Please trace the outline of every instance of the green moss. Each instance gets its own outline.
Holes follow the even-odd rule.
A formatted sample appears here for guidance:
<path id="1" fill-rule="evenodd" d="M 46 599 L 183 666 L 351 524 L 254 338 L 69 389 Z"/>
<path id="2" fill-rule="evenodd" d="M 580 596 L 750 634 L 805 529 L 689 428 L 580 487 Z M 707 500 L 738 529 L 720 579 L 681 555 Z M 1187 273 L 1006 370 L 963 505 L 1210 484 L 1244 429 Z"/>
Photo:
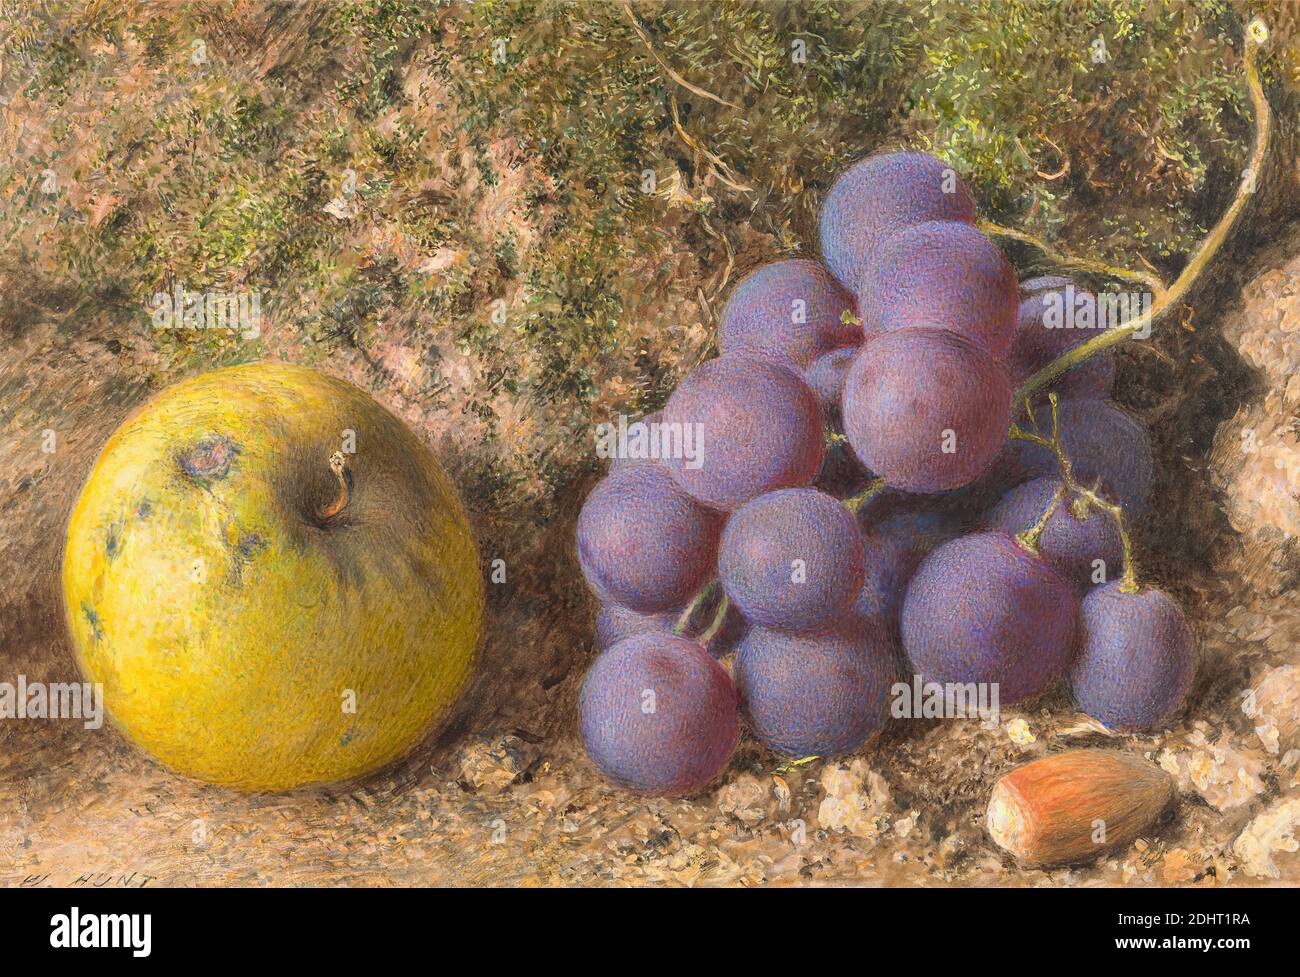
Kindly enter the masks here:
<path id="1" fill-rule="evenodd" d="M 421 411 L 457 410 L 480 447 L 481 489 L 505 505 L 512 493 L 558 485 L 591 460 L 587 438 L 594 417 L 657 407 L 685 370 L 710 350 L 715 317 L 739 276 L 762 259 L 816 251 L 815 218 L 823 191 L 846 162 L 884 147 L 928 147 L 965 174 L 986 214 L 1081 252 L 1173 270 L 1223 207 L 1251 135 L 1238 58 L 1242 23 L 1229 3 L 848 2 L 636 4 L 653 55 L 618 4 L 496 0 L 469 5 L 361 0 L 311 8 L 206 5 L 17 7 L 2 43 L 8 72 L 28 100 L 29 136 L 0 167 L 0 230 L 9 292 L 35 278 L 44 289 L 108 311 L 165 376 L 267 354 L 317 362 L 356 358 Z M 191 289 L 258 288 L 277 333 L 260 338 L 149 329 L 147 298 L 180 282 Z M 60 174 L 57 195 L 40 191 L 44 168 Z M 196 37 L 208 46 L 205 65 L 190 62 Z M 93 202 L 112 196 L 99 220 L 89 218 Z M 670 79 L 660 59 L 699 91 Z M 654 172 L 655 192 L 642 192 L 644 172 Z M 392 361 L 417 364 L 397 378 Z"/>

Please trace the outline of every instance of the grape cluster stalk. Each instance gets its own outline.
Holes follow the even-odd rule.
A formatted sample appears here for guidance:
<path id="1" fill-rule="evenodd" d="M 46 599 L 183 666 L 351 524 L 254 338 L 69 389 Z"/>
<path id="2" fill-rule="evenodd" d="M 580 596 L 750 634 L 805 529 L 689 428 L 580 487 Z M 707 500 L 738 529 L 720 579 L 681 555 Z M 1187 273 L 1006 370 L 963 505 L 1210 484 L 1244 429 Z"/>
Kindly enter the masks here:
<path id="1" fill-rule="evenodd" d="M 1269 147 L 1271 124 L 1271 109 L 1264 94 L 1258 68 L 1258 53 L 1269 37 L 1268 30 L 1262 19 L 1257 18 L 1247 28 L 1244 49 L 1244 69 L 1254 113 L 1255 130 L 1254 143 L 1249 163 L 1243 173 L 1233 202 L 1198 246 L 1172 286 L 1165 286 L 1158 276 L 1093 261 L 1060 255 L 1033 236 L 987 223 L 982 225 L 988 233 L 1012 238 L 1035 246 L 1060 267 L 1092 271 L 1106 277 L 1127 279 L 1145 283 L 1153 290 L 1154 300 L 1149 310 L 1124 326 L 1107 331 L 1067 352 L 1028 378 L 1015 395 L 1019 403 L 1070 369 L 1140 332 L 1146 331 L 1180 303 L 1227 239 L 1254 192 Z"/>
<path id="2" fill-rule="evenodd" d="M 1051 452 L 1056 459 L 1061 472 L 1061 484 L 1053 494 L 1041 516 L 1029 529 L 1017 534 L 1017 540 L 1031 552 L 1037 553 L 1039 542 L 1051 519 L 1060 506 L 1076 499 L 1082 506 L 1072 506 L 1074 517 L 1081 519 L 1086 518 L 1088 508 L 1095 508 L 1114 521 L 1121 540 L 1123 567 L 1120 589 L 1129 593 L 1137 592 L 1138 586 L 1131 539 L 1121 506 L 1106 499 L 1095 489 L 1080 484 L 1075 478 L 1073 466 L 1064 450 L 1061 439 L 1058 411 L 1059 400 L 1054 392 L 1049 397 L 1051 412 L 1051 437 L 1045 439 L 1038 431 L 1030 402 L 1026 399 L 1025 408 L 1034 431 L 1025 431 L 1017 425 L 1012 426 L 1011 438 L 1040 446 Z"/>

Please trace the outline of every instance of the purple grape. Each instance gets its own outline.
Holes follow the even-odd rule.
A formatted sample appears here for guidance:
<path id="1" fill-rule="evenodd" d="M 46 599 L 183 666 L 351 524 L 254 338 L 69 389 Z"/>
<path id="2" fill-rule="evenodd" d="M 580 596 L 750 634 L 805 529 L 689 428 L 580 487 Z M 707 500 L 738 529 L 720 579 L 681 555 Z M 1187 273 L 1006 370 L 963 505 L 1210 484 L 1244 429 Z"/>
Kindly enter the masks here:
<path id="1" fill-rule="evenodd" d="M 825 419 L 833 426 L 838 426 L 841 410 L 841 402 L 844 379 L 861 348 L 854 346 L 834 350 L 817 357 L 803 374 L 804 380 L 817 396 Z"/>
<path id="2" fill-rule="evenodd" d="M 1085 400 L 1061 400 L 1057 411 L 1062 447 L 1074 470 L 1076 481 L 1090 488 L 1099 485 L 1103 495 L 1122 506 L 1127 517 L 1136 518 L 1145 513 L 1154 477 L 1154 464 L 1150 442 L 1144 429 L 1126 412 L 1107 401 L 1089 399 Z M 1059 476 L 1059 465 L 1051 452 L 1037 445 L 1013 441 L 1015 458 L 1011 463 L 1031 476 Z M 1049 408 L 1037 408 L 1034 415 L 1044 436 L 1050 434 L 1051 420 Z"/>
<path id="3" fill-rule="evenodd" d="M 912 578 L 903 601 L 900 624 L 904 653 L 926 682 L 997 684 L 1000 704 L 1005 706 L 1043 691 L 1064 673 L 1072 653 L 1079 607 L 1074 588 L 1057 569 L 1020 547 L 1010 536 L 1000 532 L 984 532 L 958 537 L 939 546 L 924 559 Z"/>
<path id="4" fill-rule="evenodd" d="M 960 487 L 977 480 L 1005 444 L 1010 420 L 1011 390 L 1006 372 L 985 350 L 947 330 L 909 329 L 881 334 L 869 341 L 853 364 L 844 384 L 844 423 L 849 442 L 866 468 L 885 478 L 888 485 L 910 492 L 931 493 Z"/>
<path id="5" fill-rule="evenodd" d="M 843 614 L 861 588 L 864 572 L 864 556 L 861 535 L 854 515 L 832 497 L 813 489 L 789 489 L 761 495 L 733 514 L 724 529 L 719 558 L 719 573 L 724 589 L 749 621 L 770 627 L 800 632 L 827 626 Z"/>
<path id="6" fill-rule="evenodd" d="M 730 756 L 738 734 L 738 701 L 732 682 L 726 671 L 695 640 L 661 633 L 643 633 L 623 639 L 597 658 L 585 678 L 580 697 L 581 728 L 588 755 L 610 781 L 634 791 L 660 796 L 686 796 L 700 791 L 722 771 Z"/>
<path id="7" fill-rule="evenodd" d="M 1080 648 L 1068 678 L 1077 707 L 1110 728 L 1125 732 L 1159 728 L 1177 712 L 1190 688 L 1195 668 L 1195 638 L 1182 612 L 1167 594 L 1153 587 L 1130 593 L 1123 590 L 1118 580 L 1090 590 L 1082 602 Z"/>
<path id="8" fill-rule="evenodd" d="M 996 359 L 1002 358 L 1012 344 L 1020 295 L 1013 268 L 995 244 L 975 226 L 953 221 L 933 221 L 907 227 L 890 238 L 864 275 L 856 292 L 866 331 L 921 327 L 949 329 L 982 346 Z"/>
<path id="9" fill-rule="evenodd" d="M 805 259 L 788 259 L 763 266 L 746 277 L 735 289 L 721 317 L 719 344 L 723 353 L 747 352 L 779 360 L 800 370 L 807 368 L 815 358 L 831 350 L 860 343 L 862 336 L 860 327 L 843 322 L 843 312 L 853 312 L 853 299 L 818 262 Z"/>
<path id="10" fill-rule="evenodd" d="M 696 463 L 684 458 L 671 458 L 666 463 L 679 486 L 694 499 L 714 508 L 732 511 L 763 492 L 811 484 L 819 469 L 823 453 L 822 421 L 816 396 L 797 374 L 774 360 L 737 352 L 706 362 L 686 377 L 672 395 L 665 410 L 665 422 L 692 426 L 700 453 Z"/>
<path id="11" fill-rule="evenodd" d="M 601 598 L 643 613 L 665 611 L 684 605 L 712 575 L 723 518 L 682 494 L 663 467 L 633 464 L 610 473 L 593 488 L 579 515 L 577 533 L 580 564 L 588 581 Z"/>
<path id="12" fill-rule="evenodd" d="M 822 206 L 819 231 L 823 259 L 835 277 L 849 289 L 856 289 L 866 271 L 889 236 L 908 225 L 935 220 L 974 222 L 976 208 L 967 188 L 949 165 L 929 154 L 898 152 L 873 156 L 855 163 L 835 180 Z"/>
<path id="13" fill-rule="evenodd" d="M 1048 521 L 1038 543 L 1039 555 L 1059 569 L 1080 588 L 1090 586 L 1095 572 L 1094 561 L 1101 560 L 1103 574 L 1121 566 L 1121 540 L 1115 520 L 1107 513 L 1090 506 L 1086 518 L 1078 518 L 1073 507 L 1079 501 L 1077 497 L 1064 499 Z M 1045 477 L 1032 480 L 1011 490 L 988 516 L 987 527 L 1013 535 L 1027 530 L 1037 523 L 1061 484 L 1059 479 Z"/>
<path id="14" fill-rule="evenodd" d="M 886 723 L 889 697 L 896 674 L 887 637 L 882 628 L 867 622 L 855 622 L 854 626 L 817 635 L 795 634 L 754 626 L 742 643 L 733 669 L 746 720 L 756 736 L 773 751 L 788 756 L 833 756 L 853 751 Z"/>
<path id="15" fill-rule="evenodd" d="M 874 506 L 868 505 L 860 515 L 864 545 L 866 570 L 863 585 L 850 610 L 855 617 L 875 620 L 883 624 L 891 636 L 897 632 L 898 609 L 911 577 L 926 554 L 956 533 L 952 517 L 935 504 L 924 506 L 913 502 L 910 507 L 891 512 L 878 512 Z"/>
<path id="16" fill-rule="evenodd" d="M 1022 301 L 1018 308 L 1014 337 L 1007 363 L 1014 382 L 1021 384 L 1057 358 L 1096 334 L 1085 330 L 1062 327 L 1068 320 L 1064 307 L 1072 304 L 1090 308 L 1095 316 L 1096 296 L 1080 289 L 1068 280 L 1051 278 L 1043 281 L 1066 283 L 1044 288 Z M 1116 367 L 1112 354 L 1104 353 L 1094 356 L 1063 374 L 1034 396 L 1041 401 L 1048 391 L 1057 391 L 1063 398 L 1107 397 L 1113 385 Z"/>

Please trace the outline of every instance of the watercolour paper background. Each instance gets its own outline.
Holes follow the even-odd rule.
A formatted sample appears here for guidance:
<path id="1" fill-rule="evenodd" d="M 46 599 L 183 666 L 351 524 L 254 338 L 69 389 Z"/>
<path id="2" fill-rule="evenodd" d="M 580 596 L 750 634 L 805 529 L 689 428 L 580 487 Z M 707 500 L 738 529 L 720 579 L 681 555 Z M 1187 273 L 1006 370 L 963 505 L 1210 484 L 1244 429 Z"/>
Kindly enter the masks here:
<path id="1" fill-rule="evenodd" d="M 61 4 L 9 6 L 0 46 L 0 681 L 74 679 L 57 583 L 62 536 L 75 497 L 102 444 L 133 408 L 167 384 L 219 366 L 268 357 L 316 367 L 365 388 L 437 452 L 464 495 L 484 561 L 504 560 L 505 582 L 488 585 L 488 624 L 479 671 L 452 724 L 399 764 L 355 785 L 280 795 L 242 795 L 173 777 L 112 732 L 72 722 L 0 722 L 0 883 L 7 885 L 579 884 L 1252 885 L 1300 878 L 1294 835 L 1300 816 L 1300 615 L 1295 600 L 1300 444 L 1296 435 L 1300 259 L 1295 128 L 1300 67 L 1294 11 L 1279 4 L 649 4 L 538 3 Z M 1006 709 L 996 730 L 973 723 L 900 723 L 857 756 L 786 770 L 748 738 L 715 788 L 686 801 L 643 800 L 602 783 L 575 740 L 576 691 L 591 654 L 592 608 L 571 543 L 577 510 L 599 473 L 594 426 L 659 407 L 681 376 L 712 352 L 717 315 L 738 278 L 775 257 L 815 253 L 817 205 L 835 173 L 866 152 L 908 145 L 940 154 L 964 174 L 985 214 L 1067 251 L 1157 269 L 1168 281 L 1231 200 L 1250 152 L 1252 116 L 1240 66 L 1244 24 L 1258 13 L 1272 30 L 1263 63 L 1276 140 L 1247 217 L 1182 311 L 1121 353 L 1116 398 L 1140 416 L 1158 446 L 1157 500 L 1139 533 L 1143 567 L 1189 608 L 1205 661 L 1186 718 L 1166 734 L 1123 738 L 1176 776 L 1181 796 L 1172 822 L 1092 867 L 1048 872 L 1018 869 L 991 845 L 980 826 L 991 783 L 1009 768 L 1064 745 L 1117 745 L 1059 700 L 1049 712 Z M 258 329 L 158 328 L 155 295 L 257 296 Z M 1033 250 L 1007 246 L 1022 275 L 1036 267 Z"/>

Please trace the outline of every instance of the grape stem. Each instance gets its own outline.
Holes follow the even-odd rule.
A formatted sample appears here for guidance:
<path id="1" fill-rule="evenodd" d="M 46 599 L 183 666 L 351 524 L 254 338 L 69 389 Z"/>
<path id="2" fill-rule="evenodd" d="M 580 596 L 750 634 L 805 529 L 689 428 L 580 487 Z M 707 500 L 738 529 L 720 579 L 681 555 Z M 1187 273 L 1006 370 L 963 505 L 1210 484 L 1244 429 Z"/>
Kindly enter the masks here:
<path id="1" fill-rule="evenodd" d="M 859 512 L 865 503 L 886 488 L 886 478 L 878 477 L 869 482 L 865 489 L 856 495 L 844 500 L 842 504 L 851 512 L 855 513 Z"/>
<path id="2" fill-rule="evenodd" d="M 1075 366 L 1138 333 L 1143 333 L 1181 302 L 1224 243 L 1254 192 L 1269 145 L 1271 110 L 1262 88 L 1257 62 L 1258 52 L 1268 37 L 1267 27 L 1256 17 L 1245 32 L 1244 49 L 1244 68 L 1255 117 L 1254 147 L 1233 201 L 1213 228 L 1200 243 L 1173 284 L 1166 289 L 1158 277 L 1085 259 L 1059 254 L 1031 235 L 992 224 L 982 225 L 987 232 L 1032 244 L 1059 265 L 1093 271 L 1107 277 L 1135 280 L 1147 284 L 1154 292 L 1151 307 L 1142 315 L 1121 327 L 1110 329 L 1068 351 L 1028 378 L 1017 392 L 1013 402 L 1019 402 Z"/>
<path id="3" fill-rule="evenodd" d="M 730 607 L 730 601 L 728 595 L 724 592 L 717 608 L 713 619 L 708 628 L 698 636 L 700 643 L 706 646 L 716 636 L 723 626 Z"/>
<path id="4" fill-rule="evenodd" d="M 673 635 L 683 635 L 689 626 L 692 617 L 699 608 L 709 597 L 717 583 L 716 579 L 706 584 L 692 599 L 683 610 L 673 628 Z"/>
<path id="5" fill-rule="evenodd" d="M 1244 36 L 1244 68 L 1255 117 L 1254 147 L 1233 201 L 1207 236 L 1202 240 L 1173 284 L 1166 288 L 1158 276 L 1056 252 L 1034 236 L 993 224 L 982 225 L 986 232 L 1034 245 L 1059 266 L 1092 271 L 1107 277 L 1139 281 L 1151 287 L 1155 297 L 1147 312 L 1123 326 L 1108 330 L 1066 352 L 1027 379 L 1017 391 L 1013 402 L 1024 402 L 1033 424 L 1030 395 L 1073 367 L 1140 332 L 1144 332 L 1180 303 L 1222 246 L 1253 195 L 1269 146 L 1271 110 L 1263 91 L 1257 64 L 1258 51 L 1267 40 L 1269 32 L 1260 18 L 1253 19 Z M 1101 497 L 1095 490 L 1078 484 L 1059 440 L 1056 395 L 1051 395 L 1053 431 L 1050 441 L 1013 423 L 1009 437 L 1033 443 L 1052 451 L 1062 470 L 1062 487 L 1034 527 L 1017 537 L 1023 545 L 1034 551 L 1049 519 L 1066 495 L 1073 494 L 1114 518 L 1121 538 L 1124 567 L 1121 590 L 1134 593 L 1138 588 L 1131 544 L 1121 507 Z M 731 107 L 729 102 L 693 85 L 672 70 L 657 54 L 628 1 L 622 5 L 634 29 L 657 62 L 674 81 L 696 94 Z M 716 586 L 716 580 L 703 587 L 683 611 L 674 628 L 675 635 L 684 633 L 692 616 Z M 886 486 L 884 478 L 876 478 L 859 494 L 843 501 L 846 508 L 855 513 Z M 712 637 L 726 613 L 727 601 L 725 596 L 706 634 Z M 828 443 L 838 443 L 838 439 L 828 435 Z"/>
<path id="6" fill-rule="evenodd" d="M 809 764 L 821 758 L 819 755 L 812 755 L 801 758 L 784 761 L 779 764 L 776 768 L 776 773 L 780 774 Z"/>
<path id="7" fill-rule="evenodd" d="M 1167 285 L 1155 273 L 1112 265 L 1085 257 L 1080 257 L 1057 250 L 1039 238 L 1029 233 L 1000 225 L 990 221 L 981 221 L 977 226 L 988 235 L 1007 238 L 1031 245 L 1047 259 L 1049 263 L 1059 268 L 1087 271 L 1103 277 L 1134 281 L 1146 285 L 1157 297 L 1167 291 Z"/>
<path id="8" fill-rule="evenodd" d="M 1052 423 L 1050 440 L 1040 434 L 1029 400 L 1024 404 L 1033 431 L 1027 431 L 1013 423 L 1010 438 L 1034 444 L 1053 453 L 1061 472 L 1061 483 L 1042 515 L 1031 528 L 1017 535 L 1016 539 L 1025 549 L 1036 554 L 1040 538 L 1052 516 L 1068 497 L 1074 496 L 1083 501 L 1083 512 L 1074 512 L 1079 519 L 1087 518 L 1087 507 L 1094 507 L 1106 514 L 1114 521 L 1121 541 L 1123 572 L 1119 588 L 1126 593 L 1134 593 L 1139 590 L 1132 544 L 1121 506 L 1102 497 L 1095 489 L 1079 484 L 1075 477 L 1073 467 L 1063 448 L 1060 436 L 1057 395 L 1052 392 L 1049 396 Z"/>
<path id="9" fill-rule="evenodd" d="M 1067 490 L 1063 481 L 1053 495 L 1043 514 L 1031 528 L 1017 535 L 1017 541 L 1025 548 L 1031 552 L 1037 554 L 1039 541 L 1049 521 L 1065 498 Z"/>
<path id="10" fill-rule="evenodd" d="M 683 610 L 672 630 L 674 634 L 679 636 L 685 634 L 689 628 L 691 620 L 701 607 L 705 605 L 718 584 L 718 580 L 714 579 L 704 586 Z M 729 597 L 724 591 L 709 626 L 696 638 L 705 647 L 716 636 L 724 624 L 730 605 Z"/>

